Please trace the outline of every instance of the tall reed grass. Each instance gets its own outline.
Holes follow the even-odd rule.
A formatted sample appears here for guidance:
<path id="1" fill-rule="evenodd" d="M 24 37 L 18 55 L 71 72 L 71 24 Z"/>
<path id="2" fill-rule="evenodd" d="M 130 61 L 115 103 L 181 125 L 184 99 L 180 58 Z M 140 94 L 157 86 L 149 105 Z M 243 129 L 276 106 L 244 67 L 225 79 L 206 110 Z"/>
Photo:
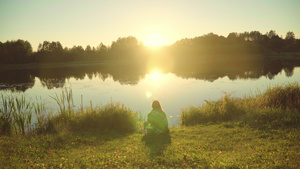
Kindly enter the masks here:
<path id="1" fill-rule="evenodd" d="M 42 115 L 41 111 L 41 108 L 39 107 L 43 107 L 43 104 L 37 103 L 31 103 L 23 94 L 11 95 L 4 96 L 2 93 L 1 97 L 2 101 L 2 107 L 0 107 L 0 123 L 1 135 L 8 135 L 12 134 L 13 129 L 14 130 L 16 135 L 20 134 L 25 135 L 26 132 L 33 132 L 32 115 L 33 111 L 37 113 L 38 113 L 39 118 L 40 120 Z M 38 127 L 45 125 L 40 122 L 38 125 Z M 36 112 L 39 111 L 41 112 Z"/>
<path id="2" fill-rule="evenodd" d="M 245 112 L 242 108 L 241 104 L 240 103 L 240 99 L 236 98 L 232 98 L 230 94 L 225 93 L 223 97 L 220 100 L 216 101 L 209 101 L 205 100 L 206 104 L 206 105 L 198 107 L 190 106 L 192 107 L 187 108 L 183 108 L 181 112 L 181 125 L 192 125 L 210 122 L 215 122 L 228 121 L 239 118 L 241 116 L 245 114 Z"/>
<path id="3" fill-rule="evenodd" d="M 226 93 L 220 100 L 216 101 L 206 101 L 205 105 L 198 107 L 191 106 L 191 107 L 182 109 L 181 114 L 181 125 L 190 125 L 212 123 L 224 122 L 233 121 L 241 121 L 244 123 L 260 127 L 276 128 L 281 127 L 300 127 L 299 121 L 300 117 L 300 88 L 299 84 L 295 82 L 296 83 L 289 83 L 285 85 L 281 85 L 269 86 L 265 92 L 257 92 L 255 96 L 246 96 L 242 98 L 235 98 Z"/>
<path id="4" fill-rule="evenodd" d="M 38 133 L 43 133 L 45 129 L 46 125 L 48 119 L 47 119 L 48 117 L 46 113 L 45 104 L 42 102 L 38 102 L 38 100 L 42 100 L 37 98 L 36 97 L 36 102 L 32 103 L 35 115 L 36 115 L 37 121 L 35 128 Z"/>
<path id="5" fill-rule="evenodd" d="M 14 129 L 16 135 L 20 134 L 24 134 L 27 132 L 35 132 L 39 133 L 48 132 L 55 132 L 61 130 L 66 130 L 75 132 L 78 131 L 113 131 L 123 133 L 130 133 L 136 131 L 140 128 L 141 121 L 137 113 L 134 112 L 122 104 L 112 102 L 103 106 L 93 106 L 92 101 L 89 107 L 75 111 L 74 108 L 72 88 L 64 88 L 60 94 L 55 94 L 55 96 L 49 96 L 58 104 L 58 113 L 51 116 L 52 112 L 47 112 L 45 108 L 45 104 L 36 98 L 36 102 L 31 102 L 23 95 L 2 95 L 2 106 L 0 110 L 0 135 L 10 135 Z M 35 127 L 32 123 L 32 114 L 35 113 L 37 120 Z"/>
<path id="6" fill-rule="evenodd" d="M 10 135 L 12 131 L 13 122 L 12 119 L 13 109 L 11 103 L 12 103 L 11 98 L 6 98 L 3 94 L 1 95 L 2 101 L 2 106 L 0 110 L 0 135 Z"/>
<path id="7" fill-rule="evenodd" d="M 111 102 L 106 105 L 102 106 L 96 106 L 94 107 L 92 102 L 90 102 L 90 106 L 84 109 L 82 108 L 76 111 L 74 109 L 72 89 L 70 87 L 69 89 L 65 88 L 60 95 L 55 94 L 55 97 L 50 97 L 55 100 L 59 108 L 58 110 L 59 114 L 49 120 L 61 129 L 65 129 L 73 131 L 96 131 L 94 130 L 103 131 L 112 131 L 126 133 L 137 131 L 139 123 L 137 113 L 133 112 L 122 104 Z"/>
<path id="8" fill-rule="evenodd" d="M 60 95 L 56 94 L 54 95 L 56 96 L 49 96 L 54 100 L 55 100 L 59 108 L 58 111 L 59 115 L 67 119 L 74 115 L 74 110 L 73 93 L 71 88 L 68 89 L 66 86 L 62 91 Z"/>
<path id="9" fill-rule="evenodd" d="M 126 107 L 123 104 L 111 102 L 103 106 L 99 106 L 93 107 L 87 108 L 82 112 L 78 112 L 71 120 L 71 126 L 72 130 L 76 130 L 93 131 L 97 130 L 100 131 L 113 131 L 121 133 L 130 133 L 138 130 L 138 114 Z"/>
<path id="10" fill-rule="evenodd" d="M 289 83 L 285 85 L 281 84 L 278 84 L 274 86 L 269 86 L 265 92 L 257 94 L 256 98 L 259 105 L 260 106 L 267 107 L 286 108 L 296 109 L 300 110 L 300 88 L 299 83 L 295 82 L 293 83 Z"/>

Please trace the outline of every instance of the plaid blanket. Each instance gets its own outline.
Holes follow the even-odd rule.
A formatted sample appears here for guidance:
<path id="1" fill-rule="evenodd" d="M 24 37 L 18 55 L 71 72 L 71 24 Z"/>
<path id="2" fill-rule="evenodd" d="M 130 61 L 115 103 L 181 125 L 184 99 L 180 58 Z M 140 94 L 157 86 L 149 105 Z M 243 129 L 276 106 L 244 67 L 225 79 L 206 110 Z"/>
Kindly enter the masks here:
<path id="1" fill-rule="evenodd" d="M 148 121 L 151 125 L 151 132 L 156 133 L 154 134 L 159 134 L 164 133 L 168 131 L 168 121 L 165 112 L 164 112 L 161 110 L 157 109 L 153 109 L 148 115 Z"/>

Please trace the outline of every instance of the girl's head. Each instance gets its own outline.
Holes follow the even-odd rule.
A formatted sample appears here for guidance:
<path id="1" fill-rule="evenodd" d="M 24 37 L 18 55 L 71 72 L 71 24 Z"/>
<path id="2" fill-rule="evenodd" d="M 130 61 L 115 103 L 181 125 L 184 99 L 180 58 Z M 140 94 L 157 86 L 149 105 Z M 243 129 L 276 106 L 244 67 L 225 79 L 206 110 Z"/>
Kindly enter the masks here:
<path id="1" fill-rule="evenodd" d="M 157 100 L 153 100 L 152 105 L 153 110 L 154 109 L 158 109 L 162 110 L 162 108 L 160 102 Z"/>

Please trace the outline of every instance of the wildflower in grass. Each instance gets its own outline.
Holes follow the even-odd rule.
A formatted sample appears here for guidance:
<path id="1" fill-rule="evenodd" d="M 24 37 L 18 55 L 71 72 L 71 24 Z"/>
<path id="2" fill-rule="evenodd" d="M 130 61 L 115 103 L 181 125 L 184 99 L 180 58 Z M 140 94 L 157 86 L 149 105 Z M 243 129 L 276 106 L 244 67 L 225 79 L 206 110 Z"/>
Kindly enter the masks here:
<path id="1" fill-rule="evenodd" d="M 297 157 L 297 161 L 300 161 L 299 157 L 298 159 Z"/>
<path id="2" fill-rule="evenodd" d="M 93 149 L 95 150 L 96 147 L 94 145 Z"/>
<path id="3" fill-rule="evenodd" d="M 182 165 L 187 166 L 187 164 L 185 163 Z"/>
<path id="4" fill-rule="evenodd" d="M 34 164 L 31 164 L 31 167 L 34 167 Z"/>

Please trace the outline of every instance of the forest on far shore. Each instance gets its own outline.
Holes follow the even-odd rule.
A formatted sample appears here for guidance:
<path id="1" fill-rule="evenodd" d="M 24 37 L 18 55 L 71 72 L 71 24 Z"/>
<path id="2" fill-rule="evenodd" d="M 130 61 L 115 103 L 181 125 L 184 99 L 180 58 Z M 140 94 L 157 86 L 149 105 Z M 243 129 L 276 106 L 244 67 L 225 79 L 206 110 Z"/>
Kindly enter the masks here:
<path id="1" fill-rule="evenodd" d="M 38 49 L 35 53 L 32 49 L 32 45 L 27 40 L 17 40 L 2 42 L 0 42 L 0 65 L 34 63 L 58 63 L 80 61 L 78 62 L 87 61 L 123 60 L 138 61 L 148 61 L 150 57 L 155 56 L 158 62 L 161 59 L 172 58 L 175 62 L 190 61 L 213 58 L 213 60 L 221 58 L 226 60 L 226 58 L 260 55 L 265 56 L 269 55 L 274 52 L 278 53 L 285 52 L 300 52 L 300 39 L 296 39 L 294 33 L 289 30 L 284 38 L 279 36 L 273 29 L 268 32 L 263 34 L 258 31 L 245 32 L 241 33 L 232 32 L 226 37 L 211 33 L 192 38 L 187 38 L 179 40 L 168 46 L 164 46 L 153 52 L 153 50 L 142 43 L 135 37 L 131 36 L 125 37 L 120 37 L 109 46 L 107 46 L 102 43 L 95 47 L 88 45 L 85 48 L 81 46 L 74 46 L 71 48 L 65 47 L 58 41 L 45 41 L 39 44 Z"/>

